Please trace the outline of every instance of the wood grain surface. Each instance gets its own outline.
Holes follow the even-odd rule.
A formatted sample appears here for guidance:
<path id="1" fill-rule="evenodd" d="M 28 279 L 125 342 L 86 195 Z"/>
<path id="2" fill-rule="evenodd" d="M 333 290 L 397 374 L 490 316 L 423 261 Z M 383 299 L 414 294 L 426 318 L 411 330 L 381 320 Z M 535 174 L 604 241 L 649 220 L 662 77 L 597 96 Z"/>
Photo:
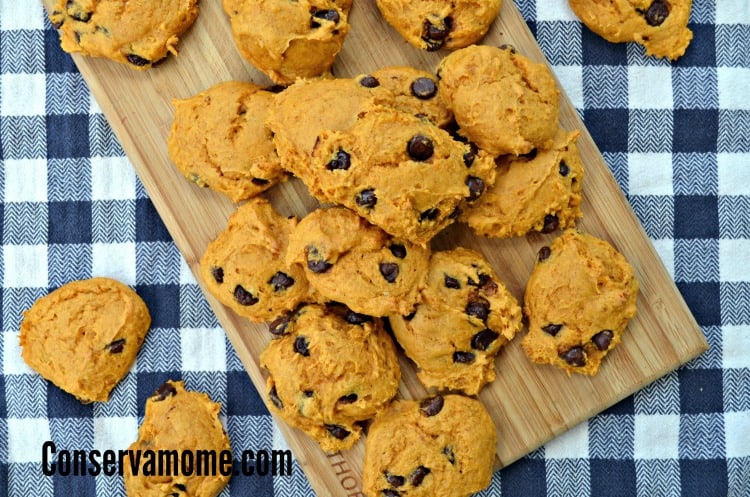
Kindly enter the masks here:
<path id="1" fill-rule="evenodd" d="M 578 144 L 586 170 L 583 186 L 583 218 L 578 227 L 614 244 L 634 266 L 641 290 L 637 303 L 638 312 L 620 346 L 609 355 L 597 377 L 569 376 L 553 367 L 532 365 L 524 356 L 518 338 L 502 350 L 496 362 L 498 377 L 479 394 L 497 425 L 498 438 L 496 467 L 503 467 L 705 351 L 708 344 L 569 100 L 563 95 L 560 121 L 563 128 L 583 130 Z M 168 159 L 166 143 L 173 115 L 172 98 L 186 98 L 219 82 L 236 79 L 266 84 L 271 82 L 238 55 L 231 37 L 230 26 L 218 0 L 204 0 L 196 23 L 178 44 L 180 55 L 147 72 L 139 72 L 111 61 L 73 56 L 77 66 L 127 154 L 162 219 L 200 284 L 198 261 L 208 243 L 223 229 L 235 206 L 223 196 L 197 187 L 182 177 Z M 426 53 L 410 46 L 382 20 L 373 0 L 356 1 L 350 17 L 352 28 L 332 72 L 342 78 L 363 73 L 388 65 L 404 64 L 432 71 L 444 53 Z M 507 241 L 474 237 L 464 226 L 454 225 L 436 238 L 433 248 L 447 248 L 459 245 L 482 251 L 519 302 L 539 248 L 550 243 L 554 235 L 536 234 Z M 345 496 L 361 495 L 362 440 L 350 451 L 326 455 L 305 435 L 276 420 L 318 495 Z M 270 338 L 265 325 L 257 325 L 238 317 L 209 296 L 209 301 L 256 387 L 264 395 L 265 376 L 258 366 L 258 357 Z M 504 0 L 501 13 L 482 43 L 493 45 L 512 43 L 520 53 L 540 62 L 545 59 L 512 0 Z M 298 180 L 270 190 L 267 196 L 281 213 L 302 216 L 318 205 Z M 399 395 L 409 398 L 426 395 L 407 359 L 400 357 L 404 375 Z M 53 0 L 42 0 L 48 9 Z"/>

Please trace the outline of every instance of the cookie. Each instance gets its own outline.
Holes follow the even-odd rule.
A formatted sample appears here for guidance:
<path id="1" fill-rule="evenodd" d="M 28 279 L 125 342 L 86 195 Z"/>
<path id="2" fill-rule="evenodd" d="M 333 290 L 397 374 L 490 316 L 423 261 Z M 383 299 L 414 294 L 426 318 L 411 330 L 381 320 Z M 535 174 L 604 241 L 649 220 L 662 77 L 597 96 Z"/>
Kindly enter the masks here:
<path id="1" fill-rule="evenodd" d="M 271 372 L 266 384 L 270 408 L 292 426 L 299 428 L 316 440 L 324 451 L 333 452 L 349 448 L 359 439 L 362 432 L 361 422 L 371 418 L 384 409 L 397 392 L 400 379 L 400 370 L 395 348 L 390 338 L 383 328 L 381 320 L 355 313 L 340 305 L 307 305 L 286 319 L 281 327 L 278 323 L 271 329 L 281 336 L 271 341 L 260 357 L 261 366 Z"/>
<path id="2" fill-rule="evenodd" d="M 338 131 L 350 128 L 363 110 L 375 105 L 389 105 L 393 103 L 393 95 L 382 86 L 368 86 L 366 82 L 348 78 L 333 79 L 299 80 L 278 94 L 275 99 L 275 104 L 267 123 L 274 133 L 274 143 L 286 169 L 298 176 L 310 171 L 311 163 L 311 156 L 319 135 L 324 131 Z"/>
<path id="3" fill-rule="evenodd" d="M 425 118 L 437 126 L 444 127 L 450 124 L 453 119 L 452 114 L 438 90 L 437 78 L 429 72 L 407 66 L 388 66 L 377 70 L 369 74 L 361 75 L 355 78 L 361 85 L 372 87 L 382 86 L 393 94 L 393 102 L 390 106 L 402 112 Z"/>
<path id="4" fill-rule="evenodd" d="M 175 111 L 170 134 L 167 141 L 169 157 L 183 175 L 198 185 L 220 192 L 236 202 L 256 196 L 287 177 L 273 143 L 273 133 L 265 124 L 273 102 L 273 94 L 254 84 L 237 81 L 228 81 L 216 85 L 192 97 L 173 100 Z"/>
<path id="5" fill-rule="evenodd" d="M 149 497 L 182 496 L 213 497 L 219 494 L 230 480 L 232 468 L 230 443 L 219 417 L 220 404 L 213 402 L 206 393 L 185 390 L 183 381 L 166 381 L 146 401 L 143 421 L 138 430 L 138 439 L 127 448 L 135 454 L 145 454 L 149 451 L 160 454 L 159 461 L 160 472 L 163 460 L 170 461 L 160 456 L 164 453 L 172 453 L 175 464 L 180 464 L 177 472 L 170 466 L 171 475 L 144 475 L 148 458 L 144 455 L 138 468 L 132 466 L 134 458 L 124 457 L 123 471 L 125 490 L 129 497 Z M 204 470 L 208 466 L 199 465 L 204 453 L 213 453 L 216 457 L 215 470 Z M 182 469 L 186 461 L 190 461 L 184 454 L 191 452 L 197 466 L 187 475 Z"/>
<path id="6" fill-rule="evenodd" d="M 107 401 L 112 390 L 130 369 L 150 327 L 151 319 L 148 309 L 142 299 L 129 287 L 113 279 L 99 277 L 67 283 L 38 300 L 24 313 L 20 328 L 20 342 L 23 360 L 46 379 L 85 403 Z"/>
<path id="7" fill-rule="evenodd" d="M 619 344 L 629 321 L 635 314 L 638 285 L 633 269 L 624 256 L 608 243 L 593 236 L 568 229 L 550 245 L 542 248 L 525 290 L 524 311 L 528 319 L 529 332 L 522 341 L 523 350 L 534 363 L 555 365 L 569 373 L 596 375 L 606 354 Z"/>
<path id="8" fill-rule="evenodd" d="M 477 42 L 484 36 L 500 11 L 501 0 L 457 0 L 449 2 L 438 0 L 377 0 L 377 5 L 385 20 L 410 44 L 418 48 L 430 51 L 461 48 Z"/>
<path id="9" fill-rule="evenodd" d="M 467 144 L 454 140 L 448 132 L 424 119 L 380 105 L 363 113 L 348 130 L 340 131 L 325 131 L 320 134 L 314 148 L 312 170 L 299 176 L 314 196 L 325 202 L 332 202 L 346 206 L 392 235 L 424 246 L 439 232 L 454 221 L 462 204 L 468 201 L 474 202 L 494 180 L 495 166 L 492 158 Z"/>
<path id="10" fill-rule="evenodd" d="M 297 219 L 293 217 L 287 218 L 281 217 L 265 199 L 255 198 L 242 205 L 230 217 L 224 231 L 209 244 L 200 261 L 201 275 L 208 292 L 239 315 L 256 322 L 271 320 L 283 312 L 291 310 L 310 297 L 308 284 L 302 268 L 289 266 L 284 262 L 290 235 L 297 224 Z"/>
<path id="11" fill-rule="evenodd" d="M 425 387 L 461 391 L 469 395 L 476 395 L 485 384 L 495 379 L 494 359 L 503 345 L 513 338 L 521 328 L 521 309 L 517 301 L 505 287 L 488 262 L 477 252 L 460 247 L 453 250 L 434 252 L 431 257 L 427 284 L 421 293 L 421 301 L 413 312 L 406 316 L 390 316 L 389 320 L 396 338 L 408 357 L 418 366 L 417 376 Z"/>
<path id="12" fill-rule="evenodd" d="M 429 249 L 392 236 L 343 207 L 331 207 L 313 211 L 301 220 L 290 236 L 286 259 L 290 267 L 303 268 L 310 286 L 327 300 L 343 303 L 355 312 L 373 316 L 384 316 L 392 314 L 409 314 L 419 299 L 419 291 L 425 280 L 429 259 Z"/>
<path id="13" fill-rule="evenodd" d="M 487 411 L 478 400 L 454 394 L 427 398 L 420 401 L 408 400 L 394 401 L 389 409 L 377 418 L 370 428 L 366 442 L 363 476 L 363 489 L 365 494 L 371 497 L 430 497 L 438 495 L 444 497 L 466 497 L 487 487 L 491 480 L 496 449 L 497 436 L 494 424 Z"/>
<path id="14" fill-rule="evenodd" d="M 502 238 L 524 235 L 532 231 L 549 233 L 559 228 L 574 227 L 577 219 L 581 217 L 581 193 L 584 170 L 575 142 L 579 131 L 567 132 L 559 130 L 550 148 L 534 150 L 531 154 L 523 156 L 508 155 L 496 159 L 497 173 L 495 183 L 475 202 L 463 210 L 459 219 L 469 225 L 474 232 L 479 235 Z"/>
<path id="15" fill-rule="evenodd" d="M 684 54 L 693 37 L 693 33 L 687 26 L 689 22 L 692 0 L 569 0 L 571 9 L 589 29 L 610 42 L 635 42 L 644 46 L 647 55 L 675 60 Z"/>
<path id="16" fill-rule="evenodd" d="M 134 69 L 146 70 L 161 62 L 169 53 L 177 54 L 176 46 L 180 37 L 194 22 L 198 14 L 198 0 L 131 1 L 125 0 L 57 0 L 50 16 L 51 23 L 59 32 L 62 49 L 67 52 L 96 57 L 103 57 L 125 64 Z"/>
<path id="17" fill-rule="evenodd" d="M 291 84 L 298 78 L 310 78 L 320 76 L 328 72 L 342 46 L 349 29 L 348 16 L 351 1 L 320 0 L 223 0 L 224 11 L 230 17 L 233 38 L 238 50 L 242 56 L 275 82 L 281 84 Z"/>
<path id="18" fill-rule="evenodd" d="M 439 89 L 454 114 L 460 134 L 494 156 L 509 154 L 527 154 L 535 148 L 548 148 L 548 142 L 553 139 L 558 127 L 559 102 L 560 94 L 553 75 L 545 64 L 534 62 L 518 53 L 511 47 L 501 48 L 475 45 L 452 52 L 438 64 Z"/>

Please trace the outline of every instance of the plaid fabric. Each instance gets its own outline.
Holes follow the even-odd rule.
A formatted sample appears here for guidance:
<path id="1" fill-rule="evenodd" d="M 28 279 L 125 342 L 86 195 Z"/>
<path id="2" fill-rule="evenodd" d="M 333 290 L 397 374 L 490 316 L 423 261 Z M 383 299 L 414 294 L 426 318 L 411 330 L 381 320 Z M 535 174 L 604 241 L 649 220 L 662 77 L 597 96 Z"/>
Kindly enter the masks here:
<path id="1" fill-rule="evenodd" d="M 0 217 L 2 224 L 0 375 L 0 496 L 123 496 L 122 479 L 110 477 L 44 477 L 41 472 L 41 444 L 48 439 L 65 449 L 119 449 L 134 441 L 146 397 L 167 378 L 186 380 L 187 388 L 204 390 L 223 405 L 221 414 L 235 451 L 287 447 L 272 421 L 71 59 L 60 51 L 58 40 L 37 0 L 0 0 Z M 696 35 L 686 55 L 675 63 L 647 58 L 639 46 L 608 44 L 577 22 L 564 0 L 518 0 L 518 4 L 569 97 L 573 101 L 711 344 L 707 353 L 494 475 L 491 486 L 481 496 L 749 496 L 750 484 L 750 0 L 694 1 L 690 27 Z M 23 310 L 47 292 L 71 280 L 96 275 L 112 276 L 134 287 L 148 303 L 154 324 L 134 367 L 107 403 L 85 406 L 39 377 L 20 358 L 18 330 Z M 235 477 L 223 495 L 297 496 L 314 494 L 296 462 L 293 477 Z"/>

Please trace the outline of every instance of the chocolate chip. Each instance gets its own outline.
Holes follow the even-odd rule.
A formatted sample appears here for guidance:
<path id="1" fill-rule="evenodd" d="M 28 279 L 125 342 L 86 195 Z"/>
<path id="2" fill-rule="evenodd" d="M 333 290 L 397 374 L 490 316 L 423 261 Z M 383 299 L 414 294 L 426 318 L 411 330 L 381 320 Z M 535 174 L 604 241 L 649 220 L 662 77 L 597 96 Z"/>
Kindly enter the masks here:
<path id="1" fill-rule="evenodd" d="M 485 182 L 480 178 L 473 176 L 468 176 L 465 183 L 469 189 L 469 193 L 468 200 L 476 200 L 484 192 L 485 188 Z"/>
<path id="2" fill-rule="evenodd" d="M 427 19 L 424 20 L 422 34 L 421 38 L 427 45 L 426 49 L 429 51 L 434 51 L 440 49 L 443 45 L 452 28 L 452 17 L 446 17 L 443 21 L 441 26 L 437 26 L 433 24 Z"/>
<path id="3" fill-rule="evenodd" d="M 515 54 L 516 52 L 516 50 L 514 46 L 510 44 L 501 44 L 498 48 L 501 50 L 510 50 L 511 54 Z"/>
<path id="4" fill-rule="evenodd" d="M 126 344 L 126 339 L 122 338 L 114 341 L 105 346 L 105 349 L 114 354 L 118 354 L 122 352 L 124 348 L 125 342 Z"/>
<path id="5" fill-rule="evenodd" d="M 350 435 L 350 432 L 341 426 L 337 425 L 330 424 L 326 424 L 325 426 L 329 433 L 335 438 L 342 440 L 346 438 Z"/>
<path id="6" fill-rule="evenodd" d="M 384 474 L 384 476 L 389 485 L 393 487 L 399 487 L 405 485 L 405 478 L 402 476 L 392 474 L 387 471 Z"/>
<path id="7" fill-rule="evenodd" d="M 471 347 L 476 350 L 487 350 L 490 346 L 499 336 L 499 334 L 490 329 L 484 329 L 473 336 L 471 340 Z"/>
<path id="8" fill-rule="evenodd" d="M 359 81 L 360 85 L 367 88 L 374 88 L 379 86 L 380 82 L 374 77 L 370 75 L 369 75 L 362 77 Z"/>
<path id="9" fill-rule="evenodd" d="M 561 324 L 549 324 L 547 325 L 542 327 L 541 329 L 546 333 L 552 336 L 556 336 L 562 328 L 564 326 Z"/>
<path id="10" fill-rule="evenodd" d="M 407 321 L 411 321 L 414 318 L 416 314 L 416 310 L 415 310 L 410 313 L 406 315 L 403 316 L 403 319 Z"/>
<path id="11" fill-rule="evenodd" d="M 451 446 L 447 446 L 443 448 L 442 452 L 447 458 L 450 464 L 453 465 L 455 464 L 455 456 L 454 454 Z"/>
<path id="12" fill-rule="evenodd" d="M 336 24 L 340 21 L 340 16 L 337 11 L 332 9 L 324 10 L 317 10 L 315 9 L 312 13 L 312 18 L 310 24 L 311 28 L 317 28 L 322 25 L 317 20 L 326 20 Z"/>
<path id="13" fill-rule="evenodd" d="M 470 316 L 474 316 L 484 322 L 486 321 L 489 315 L 490 311 L 490 303 L 484 298 L 479 296 L 475 296 L 474 299 L 468 302 L 465 308 L 465 313 Z"/>
<path id="14" fill-rule="evenodd" d="M 337 402 L 344 404 L 350 404 L 355 402 L 359 399 L 356 393 L 350 393 L 352 394 L 345 395 L 339 398 Z"/>
<path id="15" fill-rule="evenodd" d="M 350 155 L 346 152 L 342 150 L 338 150 L 334 156 L 334 158 L 327 163 L 326 168 L 329 170 L 348 170 L 351 165 L 351 160 Z"/>
<path id="16" fill-rule="evenodd" d="M 236 285 L 234 292 L 234 298 L 240 305 L 247 306 L 251 306 L 257 303 L 259 299 L 246 290 L 240 285 Z"/>
<path id="17" fill-rule="evenodd" d="M 70 15 L 70 17 L 75 20 L 81 22 L 86 23 L 90 21 L 92 14 L 91 12 L 85 12 L 81 10 L 79 10 Z"/>
<path id="18" fill-rule="evenodd" d="M 382 496 L 385 497 L 400 497 L 401 495 L 399 492 L 391 489 L 385 489 L 381 491 Z"/>
<path id="19" fill-rule="evenodd" d="M 651 26 L 660 26 L 666 19 L 669 15 L 669 6 L 664 0 L 655 0 L 650 6 L 645 13 L 646 22 Z"/>
<path id="20" fill-rule="evenodd" d="M 255 177 L 254 176 L 251 180 L 252 183 L 257 186 L 262 186 L 266 185 L 270 183 L 270 181 L 266 179 Z"/>
<path id="21" fill-rule="evenodd" d="M 372 321 L 372 317 L 349 310 L 344 317 L 345 321 L 350 324 L 361 325 Z"/>
<path id="22" fill-rule="evenodd" d="M 444 404 L 444 400 L 442 396 L 437 396 L 433 397 L 427 398 L 420 402 L 420 411 L 425 415 L 429 417 L 433 416 L 439 413 L 442 409 Z"/>
<path id="23" fill-rule="evenodd" d="M 569 174 L 570 170 L 569 166 L 563 161 L 561 161 L 559 165 L 559 174 L 564 177 L 565 177 Z"/>
<path id="24" fill-rule="evenodd" d="M 475 358 L 475 354 L 471 352 L 459 351 L 454 352 L 452 357 L 454 363 L 470 364 L 474 362 Z"/>
<path id="25" fill-rule="evenodd" d="M 135 54 L 128 54 L 127 53 L 126 58 L 131 64 L 141 67 L 149 64 L 151 62 L 150 61 L 146 59 Z"/>
<path id="26" fill-rule="evenodd" d="M 559 221 L 557 216 L 552 214 L 547 214 L 544 218 L 543 228 L 542 226 L 541 232 L 546 234 L 555 231 L 559 226 Z"/>
<path id="27" fill-rule="evenodd" d="M 164 400 L 168 397 L 176 395 L 176 390 L 170 382 L 166 382 L 159 386 L 155 392 L 152 396 L 153 401 L 160 401 Z"/>
<path id="28" fill-rule="evenodd" d="M 305 357 L 309 357 L 310 353 L 309 352 L 309 346 L 307 340 L 304 336 L 299 336 L 295 339 L 294 346 L 294 351 L 299 354 Z"/>
<path id="29" fill-rule="evenodd" d="M 282 92 L 282 91 L 286 89 L 286 86 L 279 84 L 274 84 L 265 87 L 264 90 L 273 93 L 277 94 Z"/>
<path id="30" fill-rule="evenodd" d="M 186 490 L 187 490 L 185 485 L 178 483 L 174 483 L 174 488 L 182 492 L 186 492 Z"/>
<path id="31" fill-rule="evenodd" d="M 434 152 L 434 146 L 432 140 L 424 135 L 419 134 L 412 137 L 409 141 L 407 147 L 407 152 L 410 157 L 416 161 L 425 161 L 431 158 Z"/>
<path id="32" fill-rule="evenodd" d="M 532 160 L 536 157 L 538 152 L 536 148 L 534 148 L 529 152 L 525 154 L 521 154 L 520 158 L 521 157 L 522 157 L 528 160 Z"/>
<path id="33" fill-rule="evenodd" d="M 217 283 L 222 284 L 224 279 L 224 273 L 223 268 L 219 267 L 212 267 L 211 269 L 211 273 L 214 279 Z"/>
<path id="34" fill-rule="evenodd" d="M 274 291 L 278 292 L 289 288 L 294 285 L 295 279 L 280 271 L 279 271 L 267 282 L 274 287 Z"/>
<path id="35" fill-rule="evenodd" d="M 475 159 L 478 152 L 478 147 L 472 142 L 468 142 L 469 151 L 465 152 L 463 156 L 463 161 L 466 167 L 471 167 Z"/>
<path id="36" fill-rule="evenodd" d="M 431 471 L 430 469 L 424 466 L 419 466 L 410 474 L 409 479 L 410 484 L 415 487 L 422 485 L 423 480 Z"/>
<path id="37" fill-rule="evenodd" d="M 393 256 L 402 259 L 406 257 L 407 252 L 405 246 L 401 244 L 392 244 L 389 248 Z"/>
<path id="38" fill-rule="evenodd" d="M 291 314 L 285 314 L 269 322 L 269 332 L 277 336 L 281 336 L 285 334 L 287 330 L 289 324 L 291 320 Z"/>
<path id="39" fill-rule="evenodd" d="M 305 390 L 303 393 L 306 398 L 312 398 L 314 395 L 314 391 L 310 390 Z"/>
<path id="40" fill-rule="evenodd" d="M 362 191 L 356 194 L 355 199 L 358 206 L 364 207 L 371 208 L 376 205 L 378 200 L 373 188 L 362 190 Z"/>
<path id="41" fill-rule="evenodd" d="M 549 246 L 544 246 L 542 247 L 541 247 L 538 253 L 538 261 L 541 262 L 549 258 L 551 254 L 551 250 Z"/>
<path id="42" fill-rule="evenodd" d="M 384 279 L 390 283 L 394 283 L 397 278 L 399 274 L 399 266 L 394 263 L 388 263 L 384 262 L 379 264 L 379 268 L 380 272 Z"/>
<path id="43" fill-rule="evenodd" d="M 316 260 L 308 260 L 307 265 L 309 270 L 317 274 L 324 273 L 329 270 L 332 266 L 332 264 L 325 261 L 320 260 L 314 261 Z"/>
<path id="44" fill-rule="evenodd" d="M 274 385 L 271 389 L 269 393 L 269 398 L 274 405 L 275 406 L 279 409 L 282 410 L 283 408 L 283 404 L 277 392 L 276 386 Z"/>
<path id="45" fill-rule="evenodd" d="M 447 288 L 456 289 L 460 289 L 461 287 L 460 282 L 455 278 L 453 278 L 445 274 L 444 279 L 444 283 Z"/>
<path id="46" fill-rule="evenodd" d="M 568 364 L 575 367 L 581 367 L 585 365 L 585 357 L 584 352 L 582 347 L 576 346 L 560 354 L 560 358 L 564 360 Z"/>
<path id="47" fill-rule="evenodd" d="M 420 222 L 427 220 L 432 221 L 436 220 L 439 216 L 440 212 L 438 208 L 432 208 L 424 211 L 420 213 L 419 218 Z"/>
<path id="48" fill-rule="evenodd" d="M 611 343 L 613 336 L 613 330 L 603 330 L 593 336 L 592 340 L 598 350 L 603 351 L 608 349 Z"/>
<path id="49" fill-rule="evenodd" d="M 438 89 L 436 84 L 431 78 L 425 77 L 419 77 L 413 81 L 410 87 L 411 93 L 417 98 L 425 100 L 434 97 L 437 93 Z"/>

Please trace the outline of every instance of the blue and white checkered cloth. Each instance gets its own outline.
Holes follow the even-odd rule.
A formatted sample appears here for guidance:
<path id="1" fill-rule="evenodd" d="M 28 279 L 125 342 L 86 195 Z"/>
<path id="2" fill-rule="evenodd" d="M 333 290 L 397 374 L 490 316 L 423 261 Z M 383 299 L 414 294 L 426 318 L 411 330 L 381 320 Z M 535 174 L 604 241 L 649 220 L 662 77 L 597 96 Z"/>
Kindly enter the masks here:
<path id="1" fill-rule="evenodd" d="M 41 470 L 42 442 L 53 439 L 59 449 L 122 449 L 135 439 L 146 399 L 165 379 L 184 379 L 188 388 L 206 391 L 223 405 L 221 414 L 235 450 L 287 448 L 283 440 L 72 61 L 59 48 L 58 36 L 48 23 L 38 0 L 0 0 L 0 182 L 2 335 L 0 339 L 0 496 L 124 496 L 122 481 L 116 477 L 44 477 Z M 695 36 L 685 56 L 674 63 L 645 57 L 640 46 L 606 43 L 579 23 L 563 0 L 518 0 L 518 6 L 711 344 L 707 353 L 495 474 L 486 496 L 750 497 L 750 0 L 694 1 L 690 26 Z M 135 365 L 108 402 L 84 406 L 30 370 L 19 357 L 18 330 L 23 311 L 39 297 L 70 280 L 95 276 L 111 276 L 135 288 L 152 311 L 153 326 Z M 235 476 L 222 496 L 283 496 L 314 495 L 297 463 L 292 477 Z"/>

